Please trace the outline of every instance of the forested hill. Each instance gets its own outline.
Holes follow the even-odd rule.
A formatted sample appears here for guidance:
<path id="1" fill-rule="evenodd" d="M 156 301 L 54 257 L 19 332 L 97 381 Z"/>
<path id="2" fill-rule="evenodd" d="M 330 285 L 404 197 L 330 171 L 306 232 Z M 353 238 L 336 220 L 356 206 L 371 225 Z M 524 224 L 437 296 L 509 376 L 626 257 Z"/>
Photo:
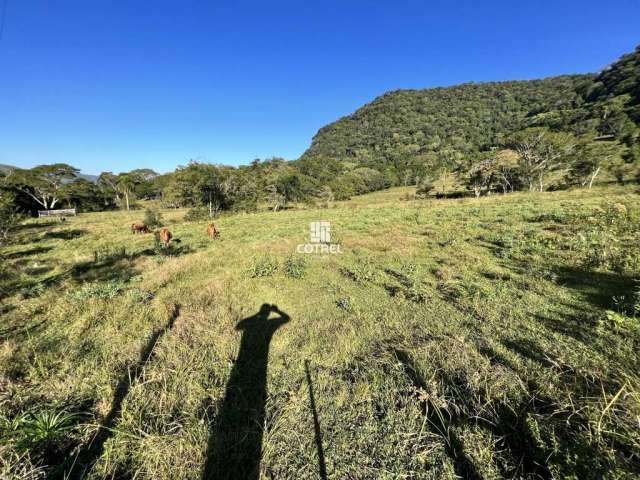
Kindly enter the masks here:
<path id="1" fill-rule="evenodd" d="M 616 164 L 617 176 L 634 169 L 632 165 L 638 158 L 638 125 L 640 121 L 640 46 L 633 53 L 626 55 L 599 74 L 568 75 L 537 80 L 463 84 L 451 87 L 416 90 L 400 90 L 386 93 L 349 115 L 320 129 L 299 161 L 299 169 L 308 176 L 328 182 L 337 193 L 348 189 L 351 179 L 342 180 L 350 172 L 369 178 L 379 176 L 379 183 L 396 184 L 412 184 L 426 177 L 437 178 L 443 170 L 465 174 L 475 164 L 486 157 L 486 153 L 513 145 L 513 135 L 531 128 L 567 133 L 571 144 L 584 144 L 595 138 L 606 138 L 614 141 L 619 148 L 613 156 L 626 165 Z M 601 148 L 591 146 L 580 149 L 585 156 Z"/>
<path id="2" fill-rule="evenodd" d="M 398 166 L 416 156 L 434 153 L 455 158 L 494 145 L 505 134 L 521 128 L 532 115 L 546 111 L 573 109 L 584 101 L 577 93 L 577 87 L 593 81 L 593 77 L 588 75 L 576 75 L 550 78 L 542 80 L 481 83 L 469 83 L 451 87 L 416 90 L 399 90 L 387 93 L 367 104 L 354 113 L 320 129 L 313 139 L 312 145 L 301 157 L 327 156 L 355 162 L 368 166 L 379 166 L 386 163 Z"/>

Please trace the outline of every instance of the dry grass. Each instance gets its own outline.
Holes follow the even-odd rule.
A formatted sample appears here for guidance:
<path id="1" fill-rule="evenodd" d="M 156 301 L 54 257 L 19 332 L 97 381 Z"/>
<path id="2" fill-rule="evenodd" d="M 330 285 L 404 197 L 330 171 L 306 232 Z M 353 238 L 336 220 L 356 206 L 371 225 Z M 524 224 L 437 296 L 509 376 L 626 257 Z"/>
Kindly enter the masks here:
<path id="1" fill-rule="evenodd" d="M 141 218 L 142 212 L 85 214 L 61 224 L 27 223 L 16 233 L 15 242 L 4 249 L 0 335 L 0 476 L 18 476 L 42 466 L 53 479 L 70 470 L 74 459 L 87 468 L 88 478 L 201 478 L 221 418 L 243 335 L 234 328 L 240 320 L 256 314 L 263 303 L 275 304 L 292 319 L 275 332 L 269 346 L 265 405 L 259 428 L 262 452 L 258 472 L 262 478 L 312 478 L 321 476 L 303 361 L 309 359 L 328 478 L 631 478 L 640 474 L 640 416 L 638 288 L 639 198 L 630 187 L 611 187 L 542 194 L 455 200 L 407 200 L 411 189 L 394 189 L 335 204 L 332 208 L 227 216 L 215 222 L 222 235 L 212 242 L 205 237 L 206 224 L 182 222 L 184 211 L 163 211 L 164 222 L 181 241 L 168 251 L 154 250 L 153 235 L 131 235 L 127 226 Z M 297 244 L 308 242 L 309 221 L 328 220 L 343 252 L 339 255 L 306 255 L 302 272 L 290 265 Z M 63 435 L 50 431 L 33 436 L 34 420 L 23 415 L 53 411 L 74 415 Z M 89 447 L 96 438 L 103 442 L 99 450 Z M 626 205 L 625 213 L 611 207 L 617 203 Z M 274 268 L 256 268 L 264 260 Z M 177 304 L 180 314 L 171 322 Z"/>

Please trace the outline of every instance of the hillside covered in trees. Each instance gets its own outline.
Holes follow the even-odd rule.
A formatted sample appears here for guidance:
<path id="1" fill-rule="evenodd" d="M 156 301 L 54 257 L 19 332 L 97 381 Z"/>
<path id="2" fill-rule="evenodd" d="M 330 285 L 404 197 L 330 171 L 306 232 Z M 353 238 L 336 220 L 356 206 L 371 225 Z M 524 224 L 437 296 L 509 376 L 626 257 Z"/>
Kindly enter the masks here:
<path id="1" fill-rule="evenodd" d="M 301 158 L 290 162 L 280 158 L 253 161 L 249 166 L 233 167 L 192 162 L 163 176 L 147 168 L 120 173 L 104 172 L 96 180 L 65 164 L 44 165 L 28 170 L 3 166 L 0 170 L 0 207 L 7 222 L 15 218 L 16 211 L 23 214 L 41 209 L 75 207 L 83 211 L 133 207 L 136 199 L 154 199 L 169 207 L 194 207 L 199 215 L 214 215 L 217 210 L 256 210 L 260 204 L 274 210 L 285 209 L 290 202 L 325 202 L 400 185 L 417 185 L 418 196 L 505 193 L 523 189 L 539 191 L 577 186 L 588 187 L 602 178 L 623 182 L 640 180 L 640 46 L 598 74 L 568 75 L 538 80 L 483 83 L 419 90 L 400 90 L 384 94 L 352 114 L 320 129 Z"/>
<path id="2" fill-rule="evenodd" d="M 350 115 L 320 129 L 299 162 L 299 168 L 308 175 L 326 180 L 336 192 L 349 194 L 355 176 L 377 176 L 383 184 L 412 184 L 428 178 L 435 180 L 444 172 L 450 172 L 462 177 L 480 163 L 503 149 L 522 150 L 522 141 L 529 133 L 532 139 L 541 134 L 566 146 L 562 161 L 548 168 L 562 173 L 556 183 L 569 184 L 580 181 L 580 172 L 589 169 L 586 165 L 575 165 L 581 162 L 599 166 L 601 156 L 616 178 L 623 179 L 634 173 L 640 156 L 638 148 L 638 125 L 640 121 L 640 47 L 597 75 L 571 75 L 538 80 L 467 84 L 444 88 L 394 91 L 381 96 Z M 342 174 L 330 181 L 327 173 L 328 164 L 333 175 Z"/>

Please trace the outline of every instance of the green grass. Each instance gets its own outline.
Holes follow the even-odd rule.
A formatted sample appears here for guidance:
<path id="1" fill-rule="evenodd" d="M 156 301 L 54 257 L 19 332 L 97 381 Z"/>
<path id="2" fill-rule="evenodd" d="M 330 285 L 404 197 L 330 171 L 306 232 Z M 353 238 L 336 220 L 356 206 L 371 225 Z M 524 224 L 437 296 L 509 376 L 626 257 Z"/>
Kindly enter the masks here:
<path id="1" fill-rule="evenodd" d="M 164 223 L 180 241 L 167 250 L 155 247 L 153 235 L 131 235 L 130 224 L 142 220 L 143 211 L 85 214 L 61 224 L 25 223 L 2 251 L 0 343 L 0 476 L 16 477 L 43 467 L 54 479 L 75 462 L 87 467 L 87 478 L 199 478 L 219 442 L 221 416 L 251 411 L 253 405 L 237 407 L 226 386 L 263 375 L 237 364 L 238 354 L 257 360 L 262 355 L 236 327 L 239 321 L 256 314 L 264 303 L 276 305 L 291 318 L 274 333 L 268 349 L 267 394 L 261 424 L 244 426 L 261 444 L 260 475 L 264 478 L 320 478 L 318 450 L 304 364 L 308 359 L 328 478 L 636 478 L 640 473 L 640 269 L 640 198 L 631 186 L 585 190 L 453 200 L 411 200 L 412 189 L 395 189 L 337 202 L 329 208 L 224 216 L 215 222 L 221 237 L 209 241 L 205 222 L 183 222 L 184 210 L 161 211 Z M 342 254 L 296 254 L 296 245 L 308 242 L 310 221 L 331 221 L 333 242 L 340 242 Z M 239 453 L 255 463 L 255 454 L 248 448 Z M 247 392 L 262 387 L 256 380 Z"/>

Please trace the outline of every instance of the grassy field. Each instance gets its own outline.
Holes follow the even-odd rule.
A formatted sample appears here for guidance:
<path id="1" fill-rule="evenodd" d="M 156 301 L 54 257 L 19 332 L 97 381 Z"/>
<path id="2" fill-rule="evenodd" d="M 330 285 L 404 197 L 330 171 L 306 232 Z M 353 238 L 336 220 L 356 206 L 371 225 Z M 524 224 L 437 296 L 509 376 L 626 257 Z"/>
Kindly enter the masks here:
<path id="1" fill-rule="evenodd" d="M 138 479 L 261 478 L 403 479 L 408 478 L 639 478 L 640 467 L 640 197 L 632 187 L 606 187 L 587 190 L 452 200 L 411 200 L 412 189 L 396 189 L 364 196 L 326 208 L 225 216 L 216 221 L 221 237 L 212 241 L 205 236 L 206 223 L 183 222 L 184 210 L 162 211 L 164 223 L 180 241 L 165 249 L 154 246 L 154 235 L 131 235 L 129 225 L 143 219 L 142 211 L 84 214 L 63 223 L 26 222 L 2 251 L 0 322 L 0 478 L 134 478 Z M 341 254 L 298 254 L 295 246 L 309 242 L 309 223 L 323 219 L 331 223 L 332 242 L 340 244 Z"/>

